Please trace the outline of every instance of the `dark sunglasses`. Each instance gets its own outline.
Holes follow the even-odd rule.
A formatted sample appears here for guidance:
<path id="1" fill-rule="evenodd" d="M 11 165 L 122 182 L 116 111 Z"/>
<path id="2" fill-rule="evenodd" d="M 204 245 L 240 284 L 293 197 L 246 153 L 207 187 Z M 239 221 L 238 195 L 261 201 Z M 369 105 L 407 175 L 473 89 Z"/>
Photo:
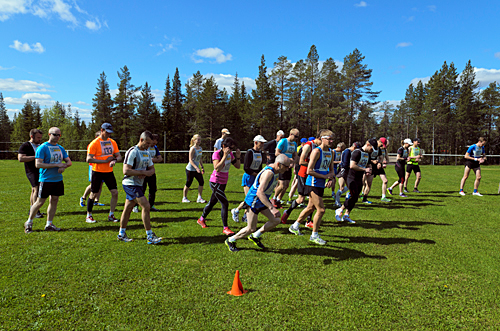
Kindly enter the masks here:
<path id="1" fill-rule="evenodd" d="M 49 133 L 50 134 L 54 136 L 61 136 L 61 134 Z"/>

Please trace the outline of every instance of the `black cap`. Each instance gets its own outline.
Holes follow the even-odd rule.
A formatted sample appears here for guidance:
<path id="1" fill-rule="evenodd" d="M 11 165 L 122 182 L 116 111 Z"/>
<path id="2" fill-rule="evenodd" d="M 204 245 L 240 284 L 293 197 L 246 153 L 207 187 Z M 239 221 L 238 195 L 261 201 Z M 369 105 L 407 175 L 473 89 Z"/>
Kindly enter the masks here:
<path id="1" fill-rule="evenodd" d="M 111 124 L 107 123 L 103 123 L 101 127 L 103 129 L 107 132 L 109 133 L 113 133 L 113 129 Z"/>
<path id="2" fill-rule="evenodd" d="M 422 141 L 418 138 L 414 138 L 413 141 L 415 142 L 416 141 L 420 143 Z"/>
<path id="3" fill-rule="evenodd" d="M 376 139 L 374 138 L 369 139 L 368 141 L 373 148 L 376 149 L 378 148 L 378 143 Z"/>

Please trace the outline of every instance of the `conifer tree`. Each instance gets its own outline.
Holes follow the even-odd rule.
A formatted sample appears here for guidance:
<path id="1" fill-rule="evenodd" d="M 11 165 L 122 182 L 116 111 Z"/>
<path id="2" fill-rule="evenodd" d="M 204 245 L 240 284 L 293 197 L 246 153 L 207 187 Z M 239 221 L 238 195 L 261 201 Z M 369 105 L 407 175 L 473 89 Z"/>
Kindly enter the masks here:
<path id="1" fill-rule="evenodd" d="M 136 143 L 137 137 L 132 136 L 134 132 L 132 123 L 135 116 L 135 110 L 137 97 L 136 94 L 142 87 L 135 87 L 131 82 L 131 78 L 130 73 L 126 65 L 117 73 L 120 80 L 118 84 L 118 94 L 116 95 L 114 100 L 115 108 L 113 119 L 113 128 L 115 132 L 113 136 L 117 142 L 120 149 L 128 149 L 128 147 Z"/>
<path id="2" fill-rule="evenodd" d="M 277 62 L 274 62 L 274 67 L 271 73 L 270 78 L 276 90 L 279 97 L 279 117 L 280 119 L 279 124 L 281 128 L 284 120 L 285 102 L 286 98 L 288 94 L 287 91 L 288 87 L 287 82 L 291 73 L 293 66 L 287 58 L 286 56 L 280 56 Z"/>
<path id="3" fill-rule="evenodd" d="M 0 150 L 8 150 L 10 146 L 9 146 L 11 131 L 11 122 L 8 116 L 7 111 L 2 93 L 0 91 L 0 142 L 1 142 L 0 146 Z M 7 157 L 7 153 L 0 153 L 1 158 Z"/>
<path id="4" fill-rule="evenodd" d="M 113 101 L 109 89 L 109 85 L 107 82 L 105 72 L 103 71 L 98 79 L 98 81 L 95 95 L 94 96 L 92 105 L 93 107 L 91 115 L 92 117 L 91 131 L 94 132 L 98 131 L 103 123 L 107 122 L 112 124 L 113 118 Z"/>

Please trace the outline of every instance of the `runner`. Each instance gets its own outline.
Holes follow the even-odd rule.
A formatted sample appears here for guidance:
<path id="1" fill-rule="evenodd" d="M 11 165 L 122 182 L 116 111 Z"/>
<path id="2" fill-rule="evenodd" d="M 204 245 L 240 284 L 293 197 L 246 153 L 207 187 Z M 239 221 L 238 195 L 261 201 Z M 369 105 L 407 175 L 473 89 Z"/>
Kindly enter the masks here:
<path id="1" fill-rule="evenodd" d="M 334 153 L 333 160 L 334 172 L 335 176 L 332 180 L 332 188 L 331 186 L 332 191 L 331 196 L 332 194 L 332 199 L 336 200 L 336 194 L 335 190 L 336 186 L 336 176 L 338 173 L 340 168 L 341 158 L 343 152 L 346 148 L 346 146 L 344 142 L 340 142 L 342 143 L 338 143 L 336 148 L 332 152 Z"/>
<path id="2" fill-rule="evenodd" d="M 300 167 L 297 178 L 298 180 L 298 198 L 292 202 L 289 208 L 283 212 L 281 219 L 281 223 L 285 224 L 290 216 L 294 209 L 302 205 L 309 193 L 306 187 L 307 173 L 307 169 L 309 162 L 309 158 L 312 151 L 322 142 L 321 137 L 321 133 L 324 131 L 322 130 L 318 133 L 318 137 L 305 143 L 300 152 L 301 152 L 300 158 L 298 163 Z M 305 226 L 312 228 L 313 225 L 311 219 L 311 215 L 308 215 L 308 221 Z"/>
<path id="3" fill-rule="evenodd" d="M 370 157 L 371 171 L 364 173 L 363 178 L 363 187 L 361 191 L 362 202 L 368 204 L 372 204 L 372 202 L 368 200 L 368 195 L 371 190 L 372 184 L 374 177 L 374 175 L 377 171 L 379 166 L 381 166 L 379 163 L 379 152 L 378 141 L 374 138 L 372 138 L 375 143 L 372 147 L 372 152 L 370 153 Z"/>
<path id="4" fill-rule="evenodd" d="M 483 196 L 478 191 L 479 186 L 481 178 L 481 173 L 480 164 L 484 163 L 486 160 L 485 150 L 484 146 L 486 143 L 485 137 L 480 137 L 477 143 L 470 146 L 464 156 L 465 160 L 465 166 L 464 175 L 461 181 L 459 194 L 463 196 L 466 195 L 463 189 L 466 181 L 469 175 L 471 168 L 474 172 L 476 177 L 474 184 L 474 188 L 473 195 L 478 196 Z"/>
<path id="5" fill-rule="evenodd" d="M 374 178 L 378 175 L 382 181 L 382 191 L 381 202 L 391 202 L 391 199 L 387 198 L 386 195 L 388 180 L 386 176 L 385 169 L 389 160 L 387 150 L 388 141 L 385 137 L 381 137 L 378 141 L 378 149 L 379 151 L 377 168 L 373 168 L 374 172 L 373 176 Z"/>
<path id="6" fill-rule="evenodd" d="M 158 212 L 159 210 L 154 207 L 157 189 L 157 181 L 156 172 L 151 176 L 145 176 L 143 183 L 143 193 L 145 194 L 147 186 L 149 185 L 149 195 L 148 200 L 150 207 L 150 211 Z M 152 134 L 152 142 L 147 149 L 147 150 L 151 157 L 153 163 L 158 163 L 163 161 L 162 157 L 157 146 L 159 138 L 159 134 Z M 140 212 L 137 205 L 133 208 L 133 212 Z"/>
<path id="7" fill-rule="evenodd" d="M 240 158 L 241 154 L 240 150 L 236 148 L 236 143 L 232 138 L 226 137 L 222 142 L 222 148 L 214 153 L 212 157 L 214 168 L 213 172 L 210 178 L 210 186 L 212 190 L 212 194 L 210 200 L 204 209 L 202 215 L 197 222 L 202 228 L 206 228 L 206 218 L 218 201 L 222 204 L 221 212 L 221 216 L 223 224 L 223 233 L 227 235 L 235 234 L 230 230 L 227 223 L 228 211 L 228 201 L 224 191 L 226 187 L 229 175 L 229 170 L 232 163 L 236 169 L 240 169 Z M 234 156 L 232 150 L 234 150 Z"/>
<path id="8" fill-rule="evenodd" d="M 342 205 L 340 201 L 341 195 L 345 193 L 349 190 L 347 186 L 347 177 L 350 169 L 350 165 L 351 153 L 356 149 L 362 148 L 360 144 L 356 142 L 354 142 L 351 147 L 348 148 L 343 151 L 341 157 L 341 161 L 338 172 L 336 176 L 339 181 L 339 189 L 336 193 L 335 200 L 335 207 L 339 209 Z"/>
<path id="9" fill-rule="evenodd" d="M 154 164 L 151 155 L 148 151 L 148 147 L 154 146 L 153 135 L 150 131 L 144 131 L 140 136 L 139 143 L 131 148 L 126 152 L 123 167 L 123 171 L 124 177 L 122 181 L 123 188 L 126 194 L 126 198 L 123 211 L 121 216 L 119 233 L 117 237 L 119 241 L 129 242 L 134 240 L 126 236 L 126 229 L 133 206 L 137 203 L 141 206 L 142 212 L 142 219 L 146 234 L 148 244 L 157 244 L 161 242 L 162 238 L 157 237 L 151 228 L 150 219 L 150 205 L 144 194 L 144 188 L 143 183 L 145 178 L 153 176 L 155 172 Z"/>
<path id="10" fill-rule="evenodd" d="M 288 138 L 280 140 L 276 148 L 275 155 L 285 154 L 287 156 L 292 159 L 291 168 L 286 172 L 280 175 L 279 179 L 279 183 L 275 190 L 275 196 L 272 201 L 275 207 L 279 208 L 283 204 L 282 199 L 288 188 L 291 179 L 293 166 L 298 162 L 297 157 L 297 145 L 295 141 L 299 139 L 299 129 L 292 129 Z"/>
<path id="11" fill-rule="evenodd" d="M 377 139 L 371 138 L 365 144 L 362 148 L 358 148 L 353 151 L 351 155 L 350 168 L 347 179 L 347 183 L 350 191 L 350 197 L 346 199 L 344 203 L 335 213 L 335 217 L 338 222 L 346 222 L 350 224 L 355 224 L 355 221 L 350 218 L 351 212 L 355 206 L 362 188 L 362 184 L 363 176 L 365 173 L 369 175 L 371 174 L 373 164 L 370 162 L 371 156 L 370 156 L 373 150 L 373 146 L 378 146 Z"/>
<path id="12" fill-rule="evenodd" d="M 205 172 L 204 167 L 202 163 L 202 158 L 201 135 L 195 134 L 191 139 L 190 145 L 189 156 L 189 161 L 186 167 L 186 182 L 185 186 L 183 190 L 183 196 L 182 203 L 190 203 L 187 197 L 187 194 L 192 183 L 195 177 L 198 183 L 198 194 L 197 203 L 206 203 L 206 201 L 202 198 L 202 194 L 204 185 L 204 180 L 203 176 Z"/>
<path id="13" fill-rule="evenodd" d="M 265 249 L 265 247 L 261 242 L 260 238 L 262 234 L 276 227 L 279 223 L 280 212 L 272 204 L 269 199 L 278 181 L 279 173 L 283 173 L 289 169 L 291 161 L 286 155 L 281 154 L 275 158 L 275 163 L 268 165 L 260 171 L 245 198 L 245 201 L 250 207 L 247 226 L 234 235 L 226 239 L 225 243 L 228 247 L 230 251 L 235 252 L 240 250 L 236 246 L 236 240 L 240 239 L 250 234 L 248 239 L 261 249 Z M 256 231 L 259 213 L 267 217 L 269 221 L 264 224 L 258 231 Z"/>
<path id="14" fill-rule="evenodd" d="M 420 139 L 416 137 L 413 141 L 413 146 L 410 146 L 408 152 L 408 158 L 406 170 L 405 183 L 404 192 L 408 194 L 407 184 L 412 171 L 415 173 L 416 177 L 415 184 L 413 192 L 418 193 L 422 193 L 417 189 L 421 179 L 421 172 L 418 163 L 422 159 L 421 150 L 419 146 L 420 144 Z"/>
<path id="15" fill-rule="evenodd" d="M 330 188 L 334 179 L 333 153 L 330 147 L 333 143 L 333 132 L 329 130 L 321 130 L 320 133 L 321 144 L 311 152 L 310 159 L 307 169 L 306 190 L 309 194 L 309 201 L 307 206 L 301 213 L 295 223 L 290 226 L 289 231 L 296 235 L 302 235 L 299 229 L 300 222 L 302 221 L 316 209 L 316 213 L 313 219 L 313 229 L 310 238 L 311 242 L 321 245 L 325 245 L 326 241 L 321 238 L 318 233 L 322 218 L 325 212 L 325 208 L 323 200 L 324 191 L 325 187 Z"/>
<path id="16" fill-rule="evenodd" d="M 60 195 L 64 195 L 64 186 L 62 173 L 73 164 L 68 155 L 63 147 L 57 144 L 61 136 L 60 128 L 55 127 L 49 128 L 49 140 L 36 149 L 35 162 L 37 168 L 41 169 L 39 173 L 39 185 L 38 198 L 31 208 L 27 222 L 24 223 L 24 231 L 27 235 L 32 232 L 33 220 L 38 211 L 42 207 L 49 196 L 50 196 L 47 212 L 47 220 L 45 228 L 46 231 L 60 231 L 61 229 L 53 225 L 53 219 L 55 215 Z"/>
<path id="17" fill-rule="evenodd" d="M 268 142 L 264 144 L 263 151 L 267 151 L 266 160 L 266 164 L 271 164 L 275 162 L 276 154 L 275 156 L 275 151 L 278 143 L 284 136 L 284 132 L 280 129 L 276 134 L 276 139 L 269 141 Z"/>
<path id="18" fill-rule="evenodd" d="M 87 202 L 87 212 L 86 223 L 95 223 L 96 221 L 92 215 L 92 211 L 96 195 L 99 191 L 103 181 L 111 192 L 110 210 L 108 217 L 108 221 L 118 222 L 119 220 L 113 215 L 117 204 L 118 196 L 117 183 L 113 171 L 115 163 L 122 160 L 121 154 L 115 141 L 109 137 L 114 132 L 110 123 L 104 123 L 101 127 L 101 132 L 99 137 L 95 139 L 89 144 L 87 152 L 87 162 L 93 164 L 92 172 L 91 193 Z"/>
<path id="19" fill-rule="evenodd" d="M 405 182 L 405 168 L 406 162 L 408 155 L 408 148 L 412 143 L 411 139 L 408 138 L 402 141 L 402 146 L 398 149 L 397 154 L 397 158 L 395 166 L 395 169 L 398 175 L 398 181 L 394 182 L 394 183 L 391 187 L 386 190 L 391 196 L 393 193 L 393 189 L 399 184 L 399 192 L 400 190 L 399 196 L 404 198 L 408 197 L 404 193 L 404 189 L 403 189 Z"/>
<path id="20" fill-rule="evenodd" d="M 286 204 L 290 205 L 292 202 L 293 198 L 298 186 L 298 173 L 300 170 L 300 165 L 298 162 L 294 167 L 294 178 L 292 182 L 288 196 L 289 197 L 286 203 Z M 297 155 L 299 159 L 300 159 L 302 147 L 308 142 L 307 138 L 303 138 L 299 141 L 301 141 L 301 145 L 297 147 Z"/>
<path id="21" fill-rule="evenodd" d="M 85 202 L 90 194 L 91 192 L 91 184 L 89 184 L 86 188 L 82 197 L 80 197 L 80 207 L 85 207 Z M 96 195 L 94 199 L 94 206 L 104 206 L 104 204 L 98 202 L 102 191 L 102 181 L 101 184 L 99 191 Z M 92 165 L 93 164 L 89 163 L 89 182 L 91 182 L 92 172 Z M 100 131 L 95 132 L 95 138 L 98 138 L 100 135 Z M 87 148 L 88 150 L 88 145 Z"/>
<path id="22" fill-rule="evenodd" d="M 244 162 L 244 173 L 242 179 L 242 185 L 244 189 L 245 197 L 253 184 L 257 175 L 261 171 L 262 167 L 263 159 L 261 151 L 265 142 L 267 142 L 262 135 L 258 135 L 253 138 L 254 144 L 253 149 L 249 149 L 245 155 Z M 242 219 L 245 223 L 247 220 L 247 215 L 250 208 L 244 200 L 238 207 L 231 210 L 232 217 L 235 222 L 239 222 L 239 211 L 245 207 L 246 210 Z"/>
<path id="23" fill-rule="evenodd" d="M 31 129 L 30 132 L 30 140 L 26 142 L 21 145 L 18 151 L 18 158 L 19 162 L 23 162 L 25 167 L 25 172 L 31 186 L 30 201 L 30 210 L 32 205 L 36 202 L 38 194 L 39 178 L 39 170 L 36 166 L 35 156 L 36 150 L 39 146 L 41 142 L 42 138 L 42 131 L 38 129 Z M 44 216 L 41 212 L 37 212 L 35 218 L 40 218 Z"/>
<path id="24" fill-rule="evenodd" d="M 230 133 L 228 129 L 225 128 L 221 130 L 221 134 L 222 134 L 221 138 L 217 139 L 214 145 L 214 152 L 221 149 L 221 145 L 224 138 L 231 134 Z"/>

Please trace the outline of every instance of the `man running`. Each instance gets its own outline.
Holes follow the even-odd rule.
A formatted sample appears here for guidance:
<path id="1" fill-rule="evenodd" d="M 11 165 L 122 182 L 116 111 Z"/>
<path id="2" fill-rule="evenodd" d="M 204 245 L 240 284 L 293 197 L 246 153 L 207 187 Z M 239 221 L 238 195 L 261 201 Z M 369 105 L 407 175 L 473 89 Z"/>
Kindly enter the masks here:
<path id="1" fill-rule="evenodd" d="M 288 194 L 288 199 L 286 203 L 289 205 L 292 203 L 293 197 L 297 189 L 298 185 L 298 173 L 300 170 L 300 162 L 299 162 L 295 164 L 294 169 L 294 178 L 291 185 L 290 190 Z M 297 147 L 297 155 L 299 159 L 300 161 L 300 159 L 302 148 L 308 141 L 307 138 L 303 138 L 301 140 L 300 139 L 301 145 Z"/>
<path id="2" fill-rule="evenodd" d="M 269 199 L 278 181 L 279 174 L 285 172 L 289 169 L 291 161 L 286 155 L 280 154 L 275 158 L 275 163 L 268 165 L 260 171 L 245 198 L 245 201 L 250 207 L 247 226 L 234 235 L 226 239 L 225 243 L 231 252 L 236 252 L 240 250 L 236 247 L 236 240 L 240 239 L 250 234 L 251 235 L 247 238 L 260 248 L 265 250 L 265 246 L 261 242 L 260 238 L 262 234 L 276 227 L 279 223 L 280 212 L 277 208 L 273 206 Z M 269 221 L 264 224 L 258 231 L 256 231 L 259 213 L 267 217 Z"/>
<path id="3" fill-rule="evenodd" d="M 388 141 L 385 137 L 381 137 L 378 141 L 378 149 L 379 151 L 377 169 L 374 168 L 374 179 L 378 175 L 382 181 L 382 193 L 381 202 L 391 202 L 391 199 L 387 198 L 386 195 L 388 180 L 385 171 L 385 169 L 389 160 L 387 150 Z"/>
<path id="4" fill-rule="evenodd" d="M 348 148 L 343 151 L 341 157 L 341 161 L 338 172 L 336 176 L 339 181 L 339 189 L 336 193 L 335 200 L 335 207 L 339 209 L 342 205 L 340 201 L 341 195 L 345 193 L 349 190 L 347 186 L 347 177 L 350 169 L 350 165 L 351 153 L 356 149 L 362 148 L 358 142 L 354 142 L 351 147 Z"/>
<path id="5" fill-rule="evenodd" d="M 31 186 L 30 201 L 30 209 L 36 201 L 38 196 L 39 176 L 39 170 L 36 166 L 35 156 L 36 150 L 39 146 L 41 142 L 42 138 L 42 131 L 38 129 L 31 129 L 30 132 L 30 140 L 26 142 L 21 145 L 18 151 L 18 158 L 19 162 L 23 162 L 25 167 L 25 172 Z M 38 211 L 34 218 L 39 218 L 43 217 L 43 214 Z"/>
<path id="6" fill-rule="evenodd" d="M 229 135 L 230 135 L 230 133 L 228 129 L 224 128 L 221 131 L 222 135 L 221 138 L 217 139 L 214 145 L 214 152 L 221 149 L 223 139 Z"/>
<path id="7" fill-rule="evenodd" d="M 334 153 L 333 157 L 333 161 L 334 172 L 335 176 L 332 181 L 332 187 L 331 185 L 332 192 L 331 194 L 333 199 L 335 200 L 336 196 L 335 187 L 336 189 L 336 176 L 338 173 L 340 168 L 341 158 L 343 152 L 346 148 L 346 146 L 344 142 L 340 142 L 342 143 L 338 143 L 336 148 L 332 151 Z"/>
<path id="8" fill-rule="evenodd" d="M 145 194 L 148 184 L 149 186 L 149 199 L 148 199 L 150 207 L 150 211 L 158 212 L 159 210 L 154 207 L 156 194 L 157 190 L 157 179 L 156 173 L 151 176 L 144 177 L 143 187 L 143 191 Z M 159 135 L 157 134 L 152 134 L 152 143 L 147 150 L 151 157 L 153 163 L 158 163 L 163 161 L 162 157 L 157 146 Z M 133 212 L 139 212 L 138 208 L 136 205 L 133 209 Z"/>
<path id="9" fill-rule="evenodd" d="M 85 207 L 85 202 L 89 196 L 91 192 L 91 184 L 89 184 L 86 188 L 83 195 L 80 198 L 80 207 Z M 104 206 L 104 204 L 100 203 L 98 201 L 100 197 L 102 189 L 102 181 L 99 192 L 95 195 L 94 201 L 94 205 L 97 206 Z M 92 182 L 91 177 L 92 179 L 92 168 L 93 164 L 89 163 L 89 182 Z M 95 138 L 98 138 L 100 135 L 100 131 L 95 132 Z M 87 148 L 88 150 L 88 145 Z"/>
<path id="10" fill-rule="evenodd" d="M 92 172 L 91 193 L 87 202 L 87 212 L 86 223 L 94 223 L 97 221 L 92 217 L 92 212 L 96 195 L 99 191 L 103 181 L 111 192 L 110 210 L 108 217 L 108 221 L 118 222 L 119 221 L 114 215 L 115 209 L 117 204 L 118 196 L 117 183 L 113 172 L 113 168 L 116 163 L 122 160 L 121 154 L 115 141 L 109 137 L 114 132 L 110 123 L 104 123 L 101 127 L 101 132 L 99 137 L 95 139 L 89 144 L 87 152 L 87 162 L 93 164 Z"/>
<path id="11" fill-rule="evenodd" d="M 310 238 L 311 242 L 321 245 L 325 245 L 326 241 L 321 238 L 318 233 L 322 218 L 325 212 L 325 208 L 323 200 L 324 191 L 325 187 L 330 189 L 334 177 L 333 154 L 330 147 L 333 143 L 333 132 L 329 130 L 321 130 L 320 133 L 321 144 L 311 152 L 310 159 L 307 169 L 306 190 L 309 194 L 309 201 L 307 206 L 301 213 L 295 223 L 290 226 L 289 231 L 296 235 L 301 235 L 299 228 L 300 222 L 310 215 L 316 210 L 313 220 L 313 229 Z"/>
<path id="12" fill-rule="evenodd" d="M 278 143 L 284 136 L 284 132 L 280 129 L 276 134 L 276 139 L 271 140 L 264 144 L 263 151 L 267 151 L 266 164 L 270 164 L 274 163 L 276 157 L 275 152 Z"/>
<path id="13" fill-rule="evenodd" d="M 24 231 L 28 234 L 32 232 L 33 220 L 38 212 L 50 195 L 49 205 L 47 211 L 47 222 L 45 228 L 46 231 L 58 231 L 62 230 L 53 224 L 53 219 L 55 215 L 60 195 L 64 195 L 64 186 L 62 174 L 72 163 L 67 153 L 63 147 L 57 144 L 61 136 L 60 128 L 55 127 L 49 128 L 49 140 L 37 148 L 35 158 L 35 163 L 37 168 L 41 169 L 39 175 L 39 185 L 38 198 L 31 208 L 27 222 L 24 223 Z"/>
<path id="14" fill-rule="evenodd" d="M 408 148 L 412 143 L 411 139 L 408 138 L 402 141 L 402 146 L 398 149 L 397 153 L 397 157 L 395 167 L 398 177 L 398 181 L 394 182 L 392 186 L 386 190 L 391 195 L 393 195 L 393 189 L 399 184 L 399 192 L 400 190 L 399 196 L 404 198 L 408 197 L 404 193 L 404 189 L 403 189 L 405 182 L 405 168 L 406 162 L 408 155 Z"/>
<path id="15" fill-rule="evenodd" d="M 154 165 L 150 154 L 147 149 L 151 146 L 154 146 L 152 133 L 148 131 L 144 131 L 140 136 L 139 143 L 131 148 L 126 152 L 123 167 L 124 178 L 122 181 L 123 188 L 126 194 L 126 198 L 123 211 L 121 216 L 119 233 L 117 237 L 119 241 L 129 242 L 134 240 L 126 236 L 126 229 L 133 206 L 137 203 L 141 206 L 142 212 L 142 219 L 144 227 L 146 231 L 147 241 L 148 244 L 157 244 L 161 242 L 162 238 L 157 237 L 151 229 L 150 218 L 150 204 L 144 195 L 143 184 L 144 178 L 154 175 L 155 171 Z"/>
<path id="16" fill-rule="evenodd" d="M 373 152 L 373 146 L 377 146 L 377 140 L 371 137 L 362 148 L 358 148 L 353 151 L 351 155 L 350 168 L 347 179 L 347 183 L 350 191 L 350 196 L 339 209 L 336 210 L 335 217 L 338 222 L 346 222 L 353 225 L 356 222 L 350 218 L 350 214 L 355 206 L 362 188 L 363 175 L 366 173 L 370 176 L 373 164 L 369 162 L 371 158 L 370 154 Z"/>
<path id="17" fill-rule="evenodd" d="M 485 137 L 480 137 L 477 143 L 470 146 L 464 156 L 465 160 L 465 166 L 464 175 L 461 181 L 459 194 L 463 196 L 466 195 L 463 189 L 466 181 L 469 175 L 471 168 L 474 172 L 476 177 L 474 184 L 474 188 L 473 195 L 478 196 L 483 196 L 478 191 L 479 186 L 481 178 L 481 173 L 480 164 L 484 163 L 486 160 L 485 150 L 484 146 L 486 143 Z"/>
<path id="18" fill-rule="evenodd" d="M 409 147 L 408 154 L 408 158 L 406 170 L 405 183 L 404 190 L 406 194 L 408 191 L 407 187 L 408 181 L 412 171 L 415 173 L 416 177 L 414 188 L 413 192 L 418 193 L 422 193 L 417 189 L 421 179 L 421 172 L 419 166 L 419 162 L 422 158 L 420 146 L 420 139 L 416 137 L 413 141 L 413 145 Z"/>
<path id="19" fill-rule="evenodd" d="M 284 154 L 292 160 L 291 167 L 286 173 L 280 174 L 279 179 L 279 183 L 275 190 L 275 196 L 272 201 L 275 207 L 279 208 L 282 203 L 282 199 L 288 188 L 292 175 L 292 170 L 294 165 L 298 162 L 297 157 L 297 145 L 295 141 L 299 139 L 299 130 L 294 128 L 295 129 L 290 130 L 290 134 L 288 138 L 280 140 L 276 148 L 275 155 L 277 156 L 281 154 Z"/>
<path id="20" fill-rule="evenodd" d="M 368 204 L 372 204 L 372 202 L 368 200 L 368 194 L 370 193 L 374 177 L 378 170 L 381 165 L 379 162 L 379 157 L 380 153 L 379 142 L 374 138 L 372 138 L 376 145 L 372 145 L 372 152 L 370 153 L 370 157 L 371 171 L 364 173 L 363 180 L 363 187 L 361 191 L 362 198 L 362 202 Z"/>

